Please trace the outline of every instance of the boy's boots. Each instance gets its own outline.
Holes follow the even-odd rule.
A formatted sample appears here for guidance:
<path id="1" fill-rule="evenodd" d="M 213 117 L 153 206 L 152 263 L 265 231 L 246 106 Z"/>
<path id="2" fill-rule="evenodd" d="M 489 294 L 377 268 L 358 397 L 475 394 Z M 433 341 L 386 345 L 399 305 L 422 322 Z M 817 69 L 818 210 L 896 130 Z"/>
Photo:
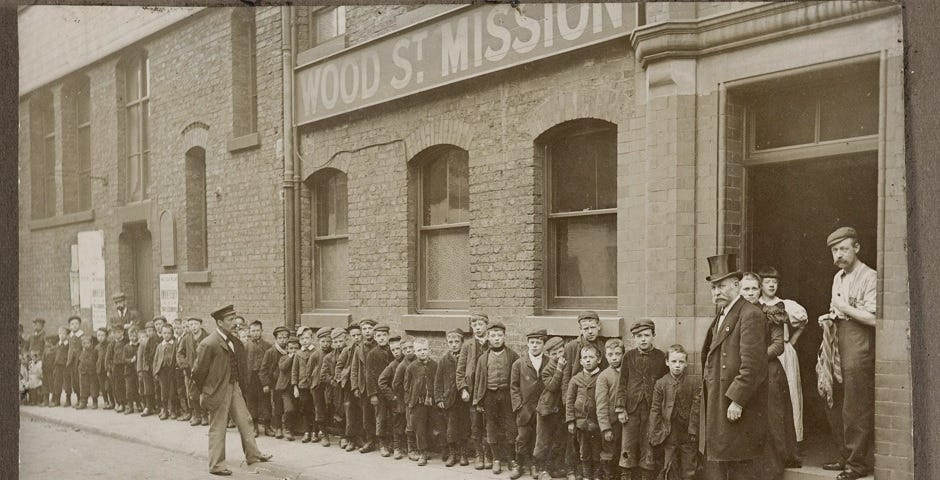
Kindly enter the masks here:
<path id="1" fill-rule="evenodd" d="M 510 462 L 510 470 L 511 472 L 510 479 L 515 480 L 521 478 L 523 475 L 523 468 L 521 464 L 514 461 Z"/>
<path id="2" fill-rule="evenodd" d="M 448 453 L 449 455 L 448 460 L 445 465 L 447 467 L 452 467 L 458 463 L 458 452 L 460 451 L 459 447 L 455 444 L 449 444 L 448 449 Z"/>
<path id="3" fill-rule="evenodd" d="M 92 401 L 92 405 L 89 407 L 92 409 L 98 409 L 98 402 L 97 398 L 94 398 Z"/>
<path id="4" fill-rule="evenodd" d="M 459 462 L 460 466 L 469 466 L 468 451 L 469 447 L 464 445 L 465 446 L 459 446 L 458 444 L 457 449 L 458 447 L 460 455 Z"/>
<path id="5" fill-rule="evenodd" d="M 273 437 L 276 434 L 275 429 L 274 430 L 270 424 L 271 423 L 265 423 L 264 426 L 264 434 L 269 437 Z"/>
<path id="6" fill-rule="evenodd" d="M 169 417 L 165 408 L 161 408 L 159 413 L 158 416 L 158 418 L 162 421 L 166 420 Z"/>
<path id="7" fill-rule="evenodd" d="M 486 469 L 494 468 L 494 453 L 490 448 L 484 447 L 483 468 Z"/>
<path id="8" fill-rule="evenodd" d="M 477 449 L 474 468 L 477 470 L 483 470 L 485 467 L 484 459 L 485 453 L 482 447 L 478 447 Z"/>
<path id="9" fill-rule="evenodd" d="M 308 430 L 308 432 L 305 432 L 302 438 L 302 443 L 307 443 L 311 442 L 311 434 Z"/>
<path id="10" fill-rule="evenodd" d="M 276 439 L 283 439 L 284 437 L 283 429 L 281 428 L 277 428 L 274 435 Z"/>
<path id="11" fill-rule="evenodd" d="M 419 455 L 417 466 L 423 466 L 427 465 L 428 459 L 427 454 L 425 451 L 421 451 Z"/>
<path id="12" fill-rule="evenodd" d="M 295 438 L 292 429 L 288 427 L 284 429 L 284 437 L 289 441 L 294 441 Z"/>
<path id="13" fill-rule="evenodd" d="M 380 453 L 382 457 L 391 457 L 392 453 L 388 446 L 388 438 L 383 438 L 379 440 L 380 446 Z"/>
<path id="14" fill-rule="evenodd" d="M 407 455 L 410 461 L 417 461 L 419 458 L 416 448 L 416 440 L 413 434 L 408 434 L 407 445 Z"/>
<path id="15" fill-rule="evenodd" d="M 321 445 L 324 447 L 330 447 L 331 445 L 330 436 L 328 433 L 324 433 L 322 437 Z"/>

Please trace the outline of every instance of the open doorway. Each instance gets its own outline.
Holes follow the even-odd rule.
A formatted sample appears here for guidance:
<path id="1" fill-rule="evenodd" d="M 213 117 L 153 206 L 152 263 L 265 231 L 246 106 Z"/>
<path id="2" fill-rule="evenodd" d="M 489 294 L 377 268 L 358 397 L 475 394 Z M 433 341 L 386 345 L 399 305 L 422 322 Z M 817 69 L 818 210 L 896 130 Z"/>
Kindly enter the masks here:
<path id="1" fill-rule="evenodd" d="M 149 320 L 154 317 L 154 290 L 152 244 L 151 234 L 144 223 L 125 225 L 120 237 L 120 251 L 121 287 L 128 295 L 129 306 L 136 309 L 142 319 Z"/>
<path id="2" fill-rule="evenodd" d="M 746 168 L 746 267 L 752 271 L 766 265 L 775 266 L 781 275 L 779 297 L 796 300 L 807 309 L 810 321 L 795 347 L 799 358 L 803 392 L 804 458 L 806 465 L 812 465 L 835 457 L 825 412 L 826 405 L 817 393 L 815 365 L 822 334 L 816 318 L 829 310 L 832 279 L 838 268 L 833 265 L 826 243 L 827 235 L 840 226 L 852 226 L 859 232 L 861 247 L 859 258 L 872 268 L 876 268 L 877 188 L 877 151 L 754 166 Z"/>

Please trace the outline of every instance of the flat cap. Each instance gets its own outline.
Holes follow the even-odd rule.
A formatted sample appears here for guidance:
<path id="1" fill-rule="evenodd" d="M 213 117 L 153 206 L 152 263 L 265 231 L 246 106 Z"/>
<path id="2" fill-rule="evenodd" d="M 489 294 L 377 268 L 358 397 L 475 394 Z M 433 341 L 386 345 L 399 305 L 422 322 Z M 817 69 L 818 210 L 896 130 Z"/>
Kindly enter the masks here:
<path id="1" fill-rule="evenodd" d="M 203 323 L 203 319 L 198 317 L 189 317 L 185 320 L 188 322 L 189 321 L 196 321 L 200 323 L 200 324 Z M 277 330 L 275 328 L 275 334 Z M 280 327 L 283 328 L 287 328 L 285 327 Z"/>
<path id="2" fill-rule="evenodd" d="M 538 329 L 527 333 L 526 337 L 527 339 L 536 338 L 546 339 L 548 337 L 547 330 L 545 329 Z"/>
<path id="3" fill-rule="evenodd" d="M 46 322 L 45 319 L 37 317 L 33 321 L 33 323 L 40 323 L 44 325 L 45 325 Z"/>
<path id="4" fill-rule="evenodd" d="M 583 320 L 592 319 L 599 322 L 599 317 L 597 313 L 593 311 L 584 311 L 579 314 L 577 318 L 577 322 L 579 323 Z"/>
<path id="5" fill-rule="evenodd" d="M 394 336 L 389 337 L 389 343 L 398 342 L 402 341 L 401 340 L 401 336 L 396 335 Z"/>
<path id="6" fill-rule="evenodd" d="M 387 333 L 390 331 L 390 327 L 386 324 L 378 324 L 374 327 L 373 331 L 376 332 L 383 331 Z"/>
<path id="7" fill-rule="evenodd" d="M 215 320 L 221 320 L 230 315 L 235 315 L 234 306 L 230 304 L 220 308 L 212 312 L 211 315 Z"/>
<path id="8" fill-rule="evenodd" d="M 401 337 L 400 345 L 401 347 L 412 346 L 414 341 L 414 337 L 409 335 L 405 335 Z"/>
<path id="9" fill-rule="evenodd" d="M 321 328 L 321 329 L 317 331 L 317 338 L 330 338 L 331 334 L 331 330 L 328 328 Z"/>
<path id="10" fill-rule="evenodd" d="M 487 323 L 489 323 L 489 318 L 485 313 L 481 312 L 471 312 L 470 315 L 470 320 L 471 322 L 475 320 L 482 320 Z"/>
<path id="11" fill-rule="evenodd" d="M 446 332 L 445 336 L 446 335 L 456 334 L 462 337 L 464 336 L 464 333 L 462 329 L 458 328 L 454 328 Z"/>
<path id="12" fill-rule="evenodd" d="M 124 292 L 119 291 L 112 296 L 112 300 L 114 301 L 127 298 Z"/>
<path id="13" fill-rule="evenodd" d="M 648 330 L 652 330 L 655 335 L 655 325 L 653 321 L 649 319 L 642 319 L 637 321 L 631 326 L 630 331 L 633 335 L 643 331 Z"/>
<path id="14" fill-rule="evenodd" d="M 827 246 L 831 246 L 847 238 L 852 238 L 857 239 L 858 237 L 857 231 L 851 227 L 840 227 L 830 234 L 827 239 Z"/>
<path id="15" fill-rule="evenodd" d="M 82 320 L 81 317 L 77 315 L 72 315 L 67 319 L 67 323 L 70 323 L 73 319 L 77 319 L 81 324 Z"/>
<path id="16" fill-rule="evenodd" d="M 338 328 L 333 328 L 330 333 L 331 338 L 334 339 L 338 338 L 348 333 L 345 329 L 337 327 Z"/>
<path id="17" fill-rule="evenodd" d="M 292 344 L 292 343 L 297 345 L 300 346 L 300 342 L 299 338 L 295 336 L 291 336 L 288 340 L 287 343 L 288 345 Z"/>
<path id="18" fill-rule="evenodd" d="M 487 331 L 497 329 L 503 331 L 504 333 L 506 329 L 504 324 L 500 322 L 494 322 L 494 323 L 488 325 Z"/>
<path id="19" fill-rule="evenodd" d="M 284 332 L 290 334 L 290 329 L 285 326 L 277 326 L 273 331 L 274 338 L 275 337 L 277 337 L 279 333 Z"/>
<path id="20" fill-rule="evenodd" d="M 369 324 L 367 325 L 372 325 L 373 327 L 377 325 L 376 321 L 372 319 L 364 319 L 359 322 L 359 326 L 361 327 L 364 325 Z"/>
<path id="21" fill-rule="evenodd" d="M 564 340 L 560 337 L 551 337 L 545 344 L 543 349 L 547 352 L 553 350 L 559 347 L 564 347 Z"/>

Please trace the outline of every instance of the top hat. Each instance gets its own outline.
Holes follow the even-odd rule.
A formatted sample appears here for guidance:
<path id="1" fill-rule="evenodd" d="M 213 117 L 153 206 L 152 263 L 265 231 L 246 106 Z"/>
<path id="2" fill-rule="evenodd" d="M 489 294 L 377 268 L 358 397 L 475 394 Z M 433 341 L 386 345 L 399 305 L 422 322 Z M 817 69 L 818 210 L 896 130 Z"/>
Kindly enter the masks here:
<path id="1" fill-rule="evenodd" d="M 709 257 L 708 259 L 710 274 L 706 279 L 709 282 L 714 283 L 733 276 L 740 280 L 742 276 L 742 272 L 736 268 L 736 254 L 725 254 Z"/>

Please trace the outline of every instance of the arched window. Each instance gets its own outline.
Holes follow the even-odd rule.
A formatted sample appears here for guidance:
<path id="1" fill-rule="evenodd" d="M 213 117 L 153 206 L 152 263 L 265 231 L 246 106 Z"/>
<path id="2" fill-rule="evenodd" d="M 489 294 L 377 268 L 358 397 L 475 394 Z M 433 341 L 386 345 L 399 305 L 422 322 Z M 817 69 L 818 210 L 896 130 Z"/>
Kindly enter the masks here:
<path id="1" fill-rule="evenodd" d="M 420 169 L 418 212 L 419 223 L 417 249 L 418 267 L 418 309 L 465 310 L 469 309 L 470 272 L 469 249 L 469 228 L 468 153 L 460 148 L 448 145 L 429 148 L 416 158 Z"/>
<path id="2" fill-rule="evenodd" d="M 348 304 L 348 276 L 347 251 L 348 247 L 347 196 L 347 175 L 339 170 L 330 170 L 317 176 L 314 185 L 315 205 L 312 225 L 314 230 L 313 242 L 314 254 L 314 296 L 316 309 L 333 309 L 346 308 Z"/>
<path id="3" fill-rule="evenodd" d="M 233 134 L 237 137 L 257 132 L 257 98 L 256 65 L 256 36 L 255 9 L 248 7 L 236 7 L 232 15 L 231 28 L 233 96 Z"/>
<path id="4" fill-rule="evenodd" d="M 207 214 L 206 183 L 206 165 L 205 150 L 200 147 L 192 147 L 186 154 L 185 164 L 186 218 L 186 237 L 187 267 L 189 271 L 199 272 L 208 270 Z"/>
<path id="5" fill-rule="evenodd" d="M 150 92 L 149 83 L 149 60 L 146 53 L 141 53 L 126 60 L 122 67 L 122 77 L 124 84 L 123 100 L 125 135 L 125 169 L 124 182 L 125 194 L 124 198 L 126 202 L 140 201 L 149 198 L 150 182 L 149 107 Z"/>
<path id="6" fill-rule="evenodd" d="M 89 78 L 83 75 L 71 83 L 64 89 L 63 108 L 63 130 L 70 133 L 64 137 L 62 174 L 63 188 L 63 202 L 64 214 L 85 211 L 91 209 L 91 174 L 90 103 Z"/>
<path id="7" fill-rule="evenodd" d="M 30 100 L 30 134 L 31 147 L 30 152 L 31 164 L 30 168 L 31 184 L 31 218 L 45 218 L 54 216 L 56 212 L 56 186 L 55 171 L 56 161 L 55 154 L 56 144 L 55 113 L 52 94 L 46 90 L 38 94 Z"/>
<path id="8" fill-rule="evenodd" d="M 606 121 L 586 119 L 563 123 L 542 134 L 537 141 L 537 147 L 544 158 L 546 168 L 547 244 L 547 308 L 581 308 L 612 309 L 616 307 L 617 263 L 617 163 L 616 126 Z"/>

